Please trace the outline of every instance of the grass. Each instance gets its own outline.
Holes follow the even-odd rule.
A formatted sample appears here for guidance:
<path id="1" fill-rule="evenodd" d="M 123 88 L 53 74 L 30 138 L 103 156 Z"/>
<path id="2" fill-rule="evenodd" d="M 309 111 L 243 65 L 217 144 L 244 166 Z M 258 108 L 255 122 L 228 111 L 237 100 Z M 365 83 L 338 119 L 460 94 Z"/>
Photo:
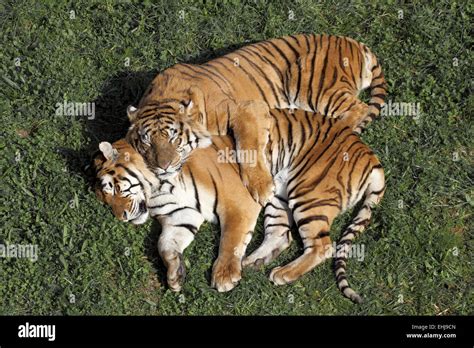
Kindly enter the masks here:
<path id="1" fill-rule="evenodd" d="M 0 244 L 38 244 L 39 260 L 0 258 L 0 314 L 96 314 L 193 315 L 197 314 L 274 315 L 398 315 L 473 314 L 473 143 L 473 101 L 469 77 L 472 70 L 472 37 L 469 33 L 474 5 L 467 2 L 437 1 L 435 6 L 418 0 L 412 4 L 399 4 L 393 1 L 371 3 L 355 1 L 341 7 L 334 1 L 211 2 L 163 1 L 138 3 L 125 1 L 6 1 L 0 3 L 0 57 L 1 167 Z M 302 251 L 298 242 L 276 262 L 260 271 L 245 271 L 240 286 L 222 295 L 209 287 L 210 270 L 217 253 L 219 231 L 215 226 L 205 225 L 184 255 L 189 273 L 181 295 L 170 292 L 165 286 L 164 269 L 156 254 L 157 226 L 150 224 L 137 228 L 119 222 L 94 196 L 81 169 L 100 140 L 115 140 L 123 135 L 127 126 L 125 107 L 138 101 L 154 74 L 177 62 L 195 62 L 208 59 L 249 42 L 302 32 L 326 33 L 350 36 L 367 44 L 380 57 L 389 85 L 389 100 L 420 103 L 421 117 L 387 116 L 371 125 L 362 137 L 380 156 L 388 177 L 388 190 L 367 231 L 358 240 L 366 249 L 364 261 L 349 260 L 349 279 L 366 301 L 356 306 L 342 296 L 337 289 L 330 261 L 288 287 L 274 287 L 267 278 L 271 267 L 289 261 Z M 64 101 L 96 102 L 95 119 L 55 115 L 55 105 Z M 350 220 L 350 212 L 337 220 L 330 233 L 335 240 Z M 250 250 L 262 239 L 261 222 Z"/>

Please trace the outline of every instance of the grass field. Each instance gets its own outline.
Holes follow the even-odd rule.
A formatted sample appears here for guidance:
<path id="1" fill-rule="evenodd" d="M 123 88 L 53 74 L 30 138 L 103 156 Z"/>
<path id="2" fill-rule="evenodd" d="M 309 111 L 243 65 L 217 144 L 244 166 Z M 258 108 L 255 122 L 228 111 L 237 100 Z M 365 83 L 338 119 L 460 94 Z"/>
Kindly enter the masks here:
<path id="1" fill-rule="evenodd" d="M 473 6 L 466 1 L 437 1 L 435 6 L 422 2 L 401 6 L 394 1 L 370 3 L 355 1 L 341 6 L 335 1 L 218 2 L 162 1 L 137 4 L 124 1 L 4 1 L 0 1 L 0 29 L 1 163 L 0 245 L 38 245 L 38 260 L 0 257 L 0 314 L 94 314 L 195 315 L 199 314 L 270 315 L 428 315 L 473 314 L 473 148 L 472 45 L 471 29 Z M 203 227 L 184 257 L 189 273 L 181 295 L 169 291 L 165 285 L 164 269 L 155 249 L 158 227 L 151 223 L 137 228 L 121 223 L 95 198 L 81 169 L 100 140 L 115 140 L 124 135 L 127 127 L 125 107 L 137 103 L 154 74 L 177 62 L 201 62 L 247 43 L 299 32 L 347 35 L 365 43 L 380 57 L 389 85 L 390 102 L 420 103 L 419 117 L 389 115 L 372 124 L 362 137 L 378 154 L 387 172 L 388 190 L 369 228 L 356 242 L 366 248 L 364 260 L 349 259 L 349 282 L 366 299 L 362 305 L 354 305 L 337 290 L 331 261 L 322 265 L 292 285 L 275 288 L 267 278 L 272 267 L 289 261 L 301 252 L 301 243 L 296 243 L 273 264 L 260 271 L 245 271 L 240 286 L 225 295 L 209 288 L 210 269 L 217 254 L 219 230 L 210 224 Z M 95 102 L 95 118 L 55 116 L 56 102 Z M 330 233 L 335 240 L 352 217 L 350 212 L 337 220 Z M 261 222 L 249 250 L 253 250 L 262 239 Z"/>

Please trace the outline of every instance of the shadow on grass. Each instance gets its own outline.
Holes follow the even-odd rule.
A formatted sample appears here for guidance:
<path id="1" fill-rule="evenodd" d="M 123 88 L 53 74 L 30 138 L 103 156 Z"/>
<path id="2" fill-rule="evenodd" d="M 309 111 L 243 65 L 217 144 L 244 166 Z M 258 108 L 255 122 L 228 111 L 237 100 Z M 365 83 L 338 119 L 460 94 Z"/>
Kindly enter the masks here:
<path id="1" fill-rule="evenodd" d="M 150 82 L 157 73 L 153 71 L 148 72 L 122 72 L 110 78 L 104 85 L 99 97 L 92 102 L 95 104 L 95 116 L 92 120 L 84 119 L 83 129 L 84 137 L 90 140 L 79 150 L 67 149 L 58 149 L 65 159 L 71 172 L 80 173 L 85 179 L 89 186 L 92 182 L 92 172 L 84 169 L 91 163 L 91 160 L 98 149 L 99 143 L 103 141 L 113 142 L 124 137 L 130 124 L 126 114 L 126 109 L 128 105 L 136 105 Z"/>

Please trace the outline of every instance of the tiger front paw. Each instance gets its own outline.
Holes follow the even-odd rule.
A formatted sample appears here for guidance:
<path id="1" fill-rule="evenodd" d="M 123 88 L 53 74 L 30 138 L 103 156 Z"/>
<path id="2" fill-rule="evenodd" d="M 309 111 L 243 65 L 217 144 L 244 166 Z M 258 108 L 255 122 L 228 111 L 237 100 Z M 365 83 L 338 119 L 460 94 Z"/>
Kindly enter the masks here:
<path id="1" fill-rule="evenodd" d="M 272 176 L 267 169 L 257 165 L 258 166 L 252 167 L 247 167 L 242 170 L 241 178 L 243 183 L 247 188 L 254 200 L 264 207 L 274 195 L 275 187 Z"/>
<path id="2" fill-rule="evenodd" d="M 289 247 L 293 239 L 292 238 L 291 232 L 288 228 L 288 230 L 279 231 L 276 233 L 270 233 L 266 235 L 264 240 L 262 244 L 254 251 L 249 255 L 243 259 L 242 264 L 243 267 L 253 268 L 256 269 L 268 264 L 274 260 L 285 250 Z"/>
<path id="3" fill-rule="evenodd" d="M 291 264 L 290 265 L 282 266 L 278 266 L 272 269 L 272 270 L 269 276 L 270 280 L 276 285 L 283 285 L 291 283 L 298 279 L 300 275 L 295 271 L 294 266 L 293 268 Z"/>
<path id="4" fill-rule="evenodd" d="M 186 273 L 185 265 L 183 259 L 182 253 L 174 253 L 174 255 L 169 257 L 166 261 L 167 267 L 167 282 L 169 287 L 172 291 L 179 292 L 181 289 L 185 279 Z"/>
<path id="5" fill-rule="evenodd" d="M 241 278 L 241 262 L 239 258 L 234 258 L 229 261 L 224 261 L 217 259 L 213 266 L 212 275 L 211 286 L 216 289 L 220 292 L 226 292 L 231 290 L 237 285 Z"/>

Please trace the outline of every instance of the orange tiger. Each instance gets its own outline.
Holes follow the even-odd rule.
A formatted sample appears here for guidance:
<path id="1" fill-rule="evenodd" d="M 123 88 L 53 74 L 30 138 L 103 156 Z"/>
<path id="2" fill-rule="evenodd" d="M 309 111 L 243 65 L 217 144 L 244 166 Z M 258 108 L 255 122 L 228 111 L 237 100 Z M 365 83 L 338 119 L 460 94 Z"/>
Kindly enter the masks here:
<path id="1" fill-rule="evenodd" d="M 194 148 L 194 142 L 184 141 L 189 138 L 182 129 L 183 120 L 190 118 L 193 122 L 191 129 L 199 133 L 203 127 L 212 135 L 233 134 L 238 150 L 257 150 L 257 165 L 240 164 L 242 180 L 256 200 L 263 204 L 268 200 L 274 187 L 272 178 L 267 169 L 264 152 L 271 119 L 249 114 L 244 118 L 230 112 L 230 105 L 244 101 L 263 101 L 269 108 L 298 109 L 317 112 L 332 118 L 348 117 L 356 125 L 355 129 L 358 133 L 372 120 L 379 115 L 386 93 L 385 79 L 376 57 L 365 45 L 350 38 L 330 35 L 300 34 L 254 43 L 200 65 L 176 64 L 157 75 L 146 91 L 137 108 L 129 107 L 128 113 L 132 126 L 127 135 L 128 141 L 146 158 L 148 163 L 155 172 L 172 173 L 179 167 L 179 158 L 186 158 Z M 357 98 L 358 93 L 369 86 L 371 97 L 368 106 Z"/>
<path id="2" fill-rule="evenodd" d="M 251 114 L 269 114 L 272 120 L 266 152 L 269 169 L 272 174 L 276 188 L 274 197 L 265 208 L 264 221 L 265 238 L 262 245 L 242 262 L 244 266 L 257 266 L 267 264 L 289 246 L 291 241 L 290 228 L 295 225 L 303 242 L 304 248 L 303 255 L 286 265 L 274 268 L 269 275 L 274 284 L 281 285 L 293 282 L 328 258 L 332 257 L 333 248 L 329 234 L 332 223 L 337 216 L 364 199 L 362 204 L 351 224 L 344 232 L 336 248 L 336 276 L 338 286 L 345 296 L 358 304 L 363 300 L 349 285 L 346 278 L 346 262 L 353 239 L 365 229 L 371 218 L 372 207 L 380 202 L 385 191 L 385 179 L 382 165 L 371 149 L 362 142 L 356 131 L 357 127 L 348 119 L 337 120 L 300 110 L 293 111 L 273 109 L 268 113 L 264 104 L 256 102 L 239 103 L 236 114 L 244 118 Z"/>
<path id="3" fill-rule="evenodd" d="M 233 148 L 232 140 L 228 137 L 216 137 L 213 141 L 213 146 L 196 151 L 178 174 L 167 178 L 157 178 L 147 167 L 142 157 L 123 139 L 112 144 L 105 142 L 100 143 L 100 152 L 95 156 L 93 166 L 96 172 L 95 192 L 98 198 L 111 207 L 114 214 L 119 220 L 136 224 L 143 224 L 151 216 L 161 224 L 162 231 L 158 241 L 158 251 L 167 269 L 167 282 L 172 291 L 177 291 L 181 289 L 185 276 L 185 267 L 183 259 L 183 251 L 190 245 L 203 222 L 208 221 L 218 224 L 222 231 L 218 257 L 213 265 L 211 285 L 219 291 L 228 291 L 235 287 L 241 278 L 242 259 L 249 242 L 261 208 L 253 199 L 241 182 L 237 165 L 230 163 L 219 165 L 216 149 Z"/>

